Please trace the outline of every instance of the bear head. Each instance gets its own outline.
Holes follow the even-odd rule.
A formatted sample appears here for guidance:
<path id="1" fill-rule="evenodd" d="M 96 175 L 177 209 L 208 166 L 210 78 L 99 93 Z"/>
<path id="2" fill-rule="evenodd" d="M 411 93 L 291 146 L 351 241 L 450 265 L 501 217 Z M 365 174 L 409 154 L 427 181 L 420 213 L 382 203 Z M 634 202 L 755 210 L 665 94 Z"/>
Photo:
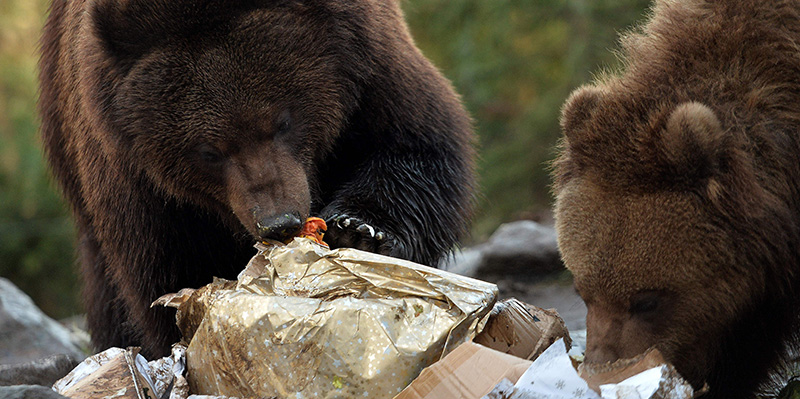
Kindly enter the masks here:
<path id="1" fill-rule="evenodd" d="M 138 172 L 166 196 L 222 216 L 235 231 L 244 228 L 256 237 L 277 238 L 287 233 L 273 228 L 299 229 L 299 222 L 309 215 L 315 184 L 315 168 L 330 151 L 356 101 L 355 83 L 363 73 L 355 67 L 368 64 L 357 59 L 363 46 L 358 38 L 360 1 L 348 4 L 326 1 L 138 1 L 97 0 L 90 6 L 91 23 L 83 51 L 91 59 L 80 73 L 85 94 L 98 109 L 89 111 L 106 117 L 102 122 L 111 134 L 97 137 L 107 151 L 117 153 L 131 165 L 144 165 Z"/>
<path id="2" fill-rule="evenodd" d="M 777 195 L 761 187 L 756 165 L 740 135 L 722 124 L 716 113 L 709 105 L 665 96 L 645 98 L 610 84 L 581 88 L 574 93 L 563 108 L 562 127 L 565 135 L 559 156 L 554 165 L 558 243 L 565 265 L 573 273 L 575 288 L 588 306 L 586 362 L 605 362 L 634 356 L 656 346 L 697 389 L 702 386 L 736 351 L 729 344 L 746 340 L 764 326 L 745 328 L 747 322 L 758 322 L 754 315 L 766 309 L 771 291 L 781 291 L 780 272 L 771 267 L 782 254 L 773 243 L 780 227 L 775 220 L 791 220 Z"/>

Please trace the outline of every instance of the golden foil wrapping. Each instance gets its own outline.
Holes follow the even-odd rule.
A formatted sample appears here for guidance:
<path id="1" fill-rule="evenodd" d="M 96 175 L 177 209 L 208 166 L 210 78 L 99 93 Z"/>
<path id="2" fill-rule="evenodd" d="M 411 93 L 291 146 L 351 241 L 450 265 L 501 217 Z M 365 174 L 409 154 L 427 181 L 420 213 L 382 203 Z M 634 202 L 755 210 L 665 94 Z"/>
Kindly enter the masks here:
<path id="1" fill-rule="evenodd" d="M 495 285 L 397 259 L 351 249 L 329 250 L 305 238 L 298 238 L 286 245 L 258 245 L 259 252 L 235 282 L 219 280 L 194 292 L 187 292 L 167 300 L 174 306 L 179 304 L 178 323 L 186 339 L 190 339 L 187 355 L 188 377 L 192 393 L 241 397 L 318 398 L 392 398 L 411 382 L 423 368 L 435 362 L 461 343 L 472 338 L 485 322 L 499 294 Z"/>

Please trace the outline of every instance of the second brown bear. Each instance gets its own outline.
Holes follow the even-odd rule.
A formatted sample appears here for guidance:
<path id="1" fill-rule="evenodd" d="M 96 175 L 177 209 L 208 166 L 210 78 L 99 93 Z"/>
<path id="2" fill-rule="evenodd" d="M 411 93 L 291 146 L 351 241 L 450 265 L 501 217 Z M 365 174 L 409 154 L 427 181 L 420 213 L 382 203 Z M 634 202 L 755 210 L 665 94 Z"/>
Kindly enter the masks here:
<path id="1" fill-rule="evenodd" d="M 555 166 L 556 217 L 560 251 L 588 308 L 586 361 L 603 362 L 634 356 L 652 346 L 657 347 L 697 389 L 710 385 L 709 398 L 750 398 L 797 346 L 800 316 L 800 49 L 800 2 L 749 0 L 703 1 L 658 0 L 649 23 L 624 39 L 625 71 L 575 92 L 563 110 L 564 146 Z"/>

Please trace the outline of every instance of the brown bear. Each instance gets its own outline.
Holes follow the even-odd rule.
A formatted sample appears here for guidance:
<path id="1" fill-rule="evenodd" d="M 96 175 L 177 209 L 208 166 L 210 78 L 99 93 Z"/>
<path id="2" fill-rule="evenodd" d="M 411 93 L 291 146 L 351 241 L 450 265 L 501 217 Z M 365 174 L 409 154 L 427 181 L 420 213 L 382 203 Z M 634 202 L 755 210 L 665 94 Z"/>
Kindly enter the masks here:
<path id="1" fill-rule="evenodd" d="M 163 355 L 179 337 L 172 311 L 150 308 L 151 301 L 166 293 L 211 282 L 213 276 L 233 278 L 253 254 L 254 239 L 285 239 L 298 231 L 305 217 L 316 214 L 330 221 L 326 241 L 333 247 L 354 247 L 434 265 L 466 232 L 474 195 L 474 138 L 471 121 L 450 84 L 416 48 L 395 0 L 77 0 L 52 2 L 42 39 L 40 111 L 44 144 L 53 172 L 71 205 L 77 225 L 88 323 L 95 347 L 142 345 L 148 357 Z"/>
<path id="2" fill-rule="evenodd" d="M 595 84 L 577 90 L 565 104 L 562 115 L 563 142 L 554 165 L 555 214 L 559 245 L 566 267 L 573 273 L 575 287 L 588 306 L 586 362 L 604 362 L 633 356 L 655 345 L 697 389 L 709 383 L 709 398 L 750 398 L 780 365 L 790 350 L 797 348 L 800 314 L 800 47 L 800 1 L 724 0 L 657 0 L 647 24 L 622 38 L 624 68 L 618 73 L 600 77 Z"/>

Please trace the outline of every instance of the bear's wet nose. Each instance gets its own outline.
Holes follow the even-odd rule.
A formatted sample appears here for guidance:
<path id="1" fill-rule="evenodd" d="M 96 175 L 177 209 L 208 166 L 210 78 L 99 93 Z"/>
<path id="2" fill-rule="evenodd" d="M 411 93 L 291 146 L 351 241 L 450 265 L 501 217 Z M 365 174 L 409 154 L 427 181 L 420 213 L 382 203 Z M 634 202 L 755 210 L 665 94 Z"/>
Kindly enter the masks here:
<path id="1" fill-rule="evenodd" d="M 285 241 L 297 234 L 300 230 L 303 224 L 299 213 L 291 212 L 266 217 L 257 222 L 257 231 L 261 239 L 269 239 L 279 241 Z"/>

